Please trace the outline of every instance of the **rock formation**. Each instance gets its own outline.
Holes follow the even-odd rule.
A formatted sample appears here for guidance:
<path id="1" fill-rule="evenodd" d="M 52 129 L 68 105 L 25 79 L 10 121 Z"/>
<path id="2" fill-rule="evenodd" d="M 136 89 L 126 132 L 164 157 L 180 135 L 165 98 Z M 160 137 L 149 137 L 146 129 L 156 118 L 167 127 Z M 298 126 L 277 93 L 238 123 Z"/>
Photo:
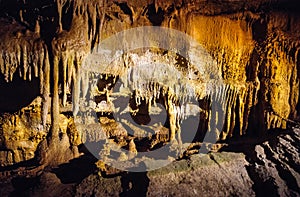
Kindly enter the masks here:
<path id="1" fill-rule="evenodd" d="M 134 91 L 129 99 L 129 111 L 135 122 L 147 125 L 149 121 L 149 111 L 157 102 L 167 113 L 167 124 L 156 127 L 153 133 L 138 129 L 128 121 L 118 123 L 113 116 L 115 99 L 123 99 L 123 94 L 114 94 L 113 89 L 125 71 L 137 76 L 147 68 L 137 65 L 141 61 L 155 60 L 166 63 L 180 73 L 179 77 L 195 91 L 200 122 L 192 147 L 197 147 L 207 132 L 211 132 L 215 139 L 221 141 L 247 136 L 263 136 L 266 132 L 278 129 L 287 129 L 290 125 L 295 126 L 299 112 L 299 101 L 300 37 L 300 16 L 297 12 L 297 2 L 292 0 L 219 1 L 189 0 L 164 1 L 152 0 L 116 0 L 112 1 L 104 0 L 48 0 L 40 2 L 33 0 L 22 1 L 16 0 L 9 1 L 1 0 L 0 5 L 0 92 L 0 100 L 9 103 L 9 99 L 19 100 L 5 91 L 7 84 L 11 84 L 10 92 L 14 92 L 14 83 L 21 86 L 30 81 L 39 92 L 31 95 L 35 100 L 10 111 L 8 106 L 0 105 L 0 166 L 5 168 L 33 160 L 38 161 L 37 165 L 54 166 L 79 156 L 78 147 L 83 143 L 91 141 L 103 142 L 102 156 L 107 158 L 115 151 L 117 159 L 125 162 L 135 157 L 137 152 L 155 150 L 158 146 L 169 144 L 182 148 L 186 145 L 181 142 L 187 131 L 182 130 L 180 126 L 183 115 L 193 110 L 181 108 L 180 103 L 190 94 L 175 87 L 161 83 L 144 79 L 147 83 L 143 91 L 138 89 L 142 86 L 140 80 L 129 79 L 122 82 L 133 84 Z M 204 84 L 210 79 L 209 72 L 203 73 L 195 68 L 182 54 L 162 50 L 130 51 L 117 61 L 117 66 L 110 65 L 109 69 L 94 75 L 95 81 L 90 80 L 90 74 L 82 71 L 83 64 L 88 56 L 97 50 L 97 46 L 104 40 L 122 31 L 144 26 L 157 26 L 177 30 L 190 36 L 202 46 L 212 58 L 203 62 L 213 61 L 224 85 L 209 92 L 205 92 Z M 224 114 L 224 125 L 216 130 L 213 125 L 220 124 L 219 114 L 213 112 L 211 105 L 213 101 L 219 102 Z M 75 117 L 82 112 L 82 97 L 86 103 L 90 102 L 84 110 L 89 116 L 81 117 L 79 125 Z M 113 144 L 130 151 L 130 155 L 124 155 Z M 185 46 L 184 52 L 191 53 L 196 49 L 191 46 Z M 107 170 L 100 161 L 99 168 L 103 171 Z M 149 69 L 148 73 L 158 75 L 155 71 Z M 128 128 L 134 129 L 134 135 L 128 132 Z M 90 117 L 97 114 L 97 120 Z M 165 38 L 169 42 L 177 41 Z M 161 109 L 157 106 L 153 111 Z M 101 130 L 96 126 L 101 124 Z M 119 42 L 126 43 L 126 39 Z"/>

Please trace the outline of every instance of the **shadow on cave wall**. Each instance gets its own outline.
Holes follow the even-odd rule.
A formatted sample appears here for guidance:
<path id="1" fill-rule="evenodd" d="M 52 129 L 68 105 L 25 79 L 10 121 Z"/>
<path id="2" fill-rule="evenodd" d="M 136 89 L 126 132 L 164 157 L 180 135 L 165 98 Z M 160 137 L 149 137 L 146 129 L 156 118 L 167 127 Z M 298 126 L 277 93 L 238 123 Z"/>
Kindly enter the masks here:
<path id="1" fill-rule="evenodd" d="M 79 183 L 91 174 L 97 170 L 97 169 L 94 163 L 98 161 L 98 159 L 94 157 L 94 155 L 89 152 L 85 145 L 80 145 L 79 148 L 79 152 L 84 153 L 81 157 L 75 158 L 71 160 L 67 163 L 62 164 L 51 170 L 53 171 L 63 184 L 68 184 Z"/>

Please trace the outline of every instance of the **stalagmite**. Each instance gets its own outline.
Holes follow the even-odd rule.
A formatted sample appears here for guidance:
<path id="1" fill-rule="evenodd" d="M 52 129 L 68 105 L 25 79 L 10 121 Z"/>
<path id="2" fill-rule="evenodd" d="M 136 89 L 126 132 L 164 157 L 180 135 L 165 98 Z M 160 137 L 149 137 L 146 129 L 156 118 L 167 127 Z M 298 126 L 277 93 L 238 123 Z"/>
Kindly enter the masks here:
<path id="1" fill-rule="evenodd" d="M 264 16 L 259 12 L 252 12 L 253 8 L 240 12 L 224 14 L 219 9 L 207 13 L 207 8 L 199 9 L 198 2 L 187 2 L 183 3 L 163 1 L 154 1 L 155 14 L 164 13 L 164 17 L 153 22 L 150 16 L 153 7 L 146 2 L 144 6 L 139 7 L 135 1 L 126 2 L 130 13 L 126 13 L 117 2 L 108 1 L 56 0 L 52 9 L 58 9 L 53 18 L 43 15 L 39 9 L 34 10 L 33 19 L 28 23 L 29 10 L 16 11 L 19 18 L 11 20 L 9 15 L 8 19 L 0 19 L 1 27 L 5 27 L 0 31 L 0 71 L 5 81 L 10 82 L 18 75 L 25 80 L 32 80 L 37 77 L 40 81 L 40 96 L 42 96 L 42 121 L 45 130 L 50 98 L 52 94 L 51 116 L 52 120 L 52 137 L 57 138 L 59 133 L 60 99 L 63 106 L 68 106 L 67 97 L 71 92 L 73 99 L 73 115 L 77 116 L 83 99 L 85 104 L 91 102 L 90 110 L 97 106 L 93 93 L 87 98 L 90 92 L 102 92 L 91 90 L 90 85 L 96 86 L 99 78 L 107 82 L 105 92 L 107 104 L 113 99 L 109 87 L 119 81 L 123 82 L 122 90 L 135 92 L 133 99 L 139 107 L 146 103 L 149 112 L 152 106 L 163 100 L 170 120 L 170 141 L 174 140 L 177 132 L 179 142 L 181 137 L 180 121 L 186 117 L 190 109 L 184 105 L 194 99 L 209 105 L 202 108 L 205 123 L 216 138 L 224 140 L 236 135 L 243 135 L 258 130 L 287 127 L 285 119 L 297 117 L 299 109 L 299 41 L 290 35 L 299 33 L 283 24 L 287 21 L 291 24 L 298 20 L 292 16 L 284 16 L 275 11 Z M 202 51 L 198 48 L 191 46 L 173 51 L 161 52 L 160 50 L 144 49 L 138 52 L 132 51 L 123 54 L 121 59 L 106 66 L 106 70 L 94 77 L 97 81 L 91 82 L 88 73 L 82 72 L 82 61 L 87 55 L 96 50 L 97 46 L 102 39 L 107 38 L 123 30 L 143 25 L 147 26 L 157 22 L 164 27 L 169 27 L 186 33 L 202 45 L 213 61 L 203 52 L 198 56 L 199 62 L 192 62 L 194 51 Z M 185 53 L 188 60 L 174 53 Z M 273 14 L 283 19 L 271 19 Z M 60 97 L 59 87 L 62 87 L 62 93 Z M 139 35 L 131 35 L 137 40 Z M 125 46 L 135 46 L 134 42 Z M 165 41 L 175 42 L 169 38 Z M 213 64 L 218 67 L 213 70 Z M 48 22 L 52 24 L 48 29 Z M 160 69 L 157 65 L 164 65 Z"/>
<path id="2" fill-rule="evenodd" d="M 53 69 L 52 73 L 53 77 L 53 92 L 51 109 L 51 118 L 52 122 L 51 133 L 53 139 L 54 139 L 58 138 L 59 132 L 59 113 L 60 115 L 59 108 L 59 87 L 58 89 L 59 83 L 59 62 L 60 60 L 58 56 L 54 56 L 53 63 Z"/>
<path id="3" fill-rule="evenodd" d="M 50 88 L 50 66 L 48 52 L 46 49 L 44 52 L 45 53 L 44 56 L 45 56 L 44 61 L 43 73 L 41 74 L 43 81 L 43 90 L 42 88 L 43 93 L 42 98 L 43 98 L 42 107 L 42 122 L 45 129 L 46 123 L 48 112 L 49 106 Z"/>
<path id="4" fill-rule="evenodd" d="M 136 146 L 133 139 L 131 139 L 128 145 L 128 159 L 132 159 L 133 158 L 137 155 L 137 151 Z"/>
<path id="5" fill-rule="evenodd" d="M 174 108 L 174 105 L 172 101 L 168 98 L 166 98 L 167 100 L 167 107 L 168 105 L 167 110 L 169 119 L 170 123 L 169 121 L 170 126 L 169 139 L 170 141 L 174 141 L 175 139 L 177 128 L 176 120 L 176 116 Z"/>

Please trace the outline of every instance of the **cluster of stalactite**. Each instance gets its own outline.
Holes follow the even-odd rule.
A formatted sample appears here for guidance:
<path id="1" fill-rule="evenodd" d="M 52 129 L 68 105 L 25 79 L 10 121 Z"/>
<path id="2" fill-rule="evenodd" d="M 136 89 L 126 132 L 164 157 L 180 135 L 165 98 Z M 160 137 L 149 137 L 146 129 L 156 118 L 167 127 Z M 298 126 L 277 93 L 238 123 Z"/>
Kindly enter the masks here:
<path id="1" fill-rule="evenodd" d="M 292 20 L 295 28 L 298 24 L 297 19 L 288 19 L 288 16 L 278 13 L 273 15 L 283 16 L 281 19 L 270 21 L 255 14 L 244 12 L 246 13 L 235 14 L 224 17 L 195 15 L 190 20 L 190 34 L 207 48 L 208 50 L 216 60 L 221 71 L 225 83 L 229 84 L 233 88 L 228 90 L 227 94 L 230 101 L 227 106 L 225 124 L 219 139 L 224 139 L 228 136 L 245 134 L 247 130 L 252 130 L 253 134 L 257 130 L 263 131 L 274 128 L 286 128 L 286 118 L 295 118 L 297 104 L 299 101 L 299 78 L 297 71 L 299 68 L 299 41 L 280 29 L 290 31 L 282 27 L 282 21 Z M 201 27 L 195 28 L 197 23 Z M 275 26 L 278 30 L 273 30 Z"/>
<path id="2" fill-rule="evenodd" d="M 63 31 L 63 30 L 71 28 L 71 29 L 78 30 L 83 27 L 78 26 L 75 29 L 73 24 L 69 27 L 64 27 L 63 20 L 65 13 L 63 13 L 63 10 L 68 10 L 73 18 L 72 22 L 78 22 L 78 20 L 82 20 L 80 25 L 84 25 L 85 30 L 87 31 L 85 35 L 88 36 L 89 41 L 94 44 L 98 43 L 101 39 L 101 35 L 100 33 L 102 30 L 105 17 L 105 10 L 113 3 L 105 0 L 101 1 L 93 0 L 88 1 L 72 0 L 57 0 L 58 20 L 59 32 Z"/>
<path id="3" fill-rule="evenodd" d="M 48 108 L 50 89 L 50 63 L 48 49 L 47 45 L 40 39 L 40 28 L 38 22 L 37 23 L 34 32 L 27 30 L 16 22 L 11 20 L 1 19 L 0 21 L 2 29 L 0 35 L 1 40 L 0 47 L 0 70 L 6 81 L 8 82 L 12 81 L 14 77 L 19 77 L 29 81 L 33 78 L 39 78 L 40 82 L 40 93 L 43 99 L 42 115 L 43 125 L 47 124 L 46 123 L 46 117 L 48 112 Z"/>
<path id="4" fill-rule="evenodd" d="M 80 69 L 83 59 L 91 50 L 92 45 L 99 42 L 100 38 L 100 32 L 103 20 L 103 10 L 107 2 L 103 1 L 83 1 L 71 0 L 73 1 L 57 0 L 58 19 L 58 33 L 52 42 L 53 58 L 53 88 L 52 111 L 52 135 L 58 135 L 59 121 L 58 117 L 60 112 L 59 105 L 61 104 L 66 107 L 67 95 L 72 89 L 73 101 L 73 110 L 76 115 L 78 110 L 80 90 L 80 86 L 81 82 L 86 84 L 86 80 L 82 80 Z M 64 16 L 63 12 L 66 8 L 71 14 L 72 19 L 69 27 L 65 27 L 62 21 Z M 61 87 L 62 93 L 62 99 L 60 100 L 60 94 L 59 87 Z"/>
<path id="5" fill-rule="evenodd" d="M 222 77 L 227 88 L 221 90 L 217 95 L 222 95 L 223 99 L 221 103 L 225 104 L 223 108 L 224 117 L 223 124 L 218 132 L 217 130 L 217 136 L 223 140 L 234 135 L 245 135 L 248 125 L 251 107 L 257 104 L 258 94 L 258 79 L 247 80 L 246 68 L 249 64 L 252 52 L 255 47 L 255 42 L 252 37 L 252 23 L 256 20 L 257 16 L 254 16 L 249 13 L 244 14 L 239 14 L 229 15 L 228 17 L 214 16 L 192 15 L 189 18 L 189 24 L 187 28 L 187 32 L 200 43 L 203 44 L 208 51 L 216 61 L 218 67 L 222 73 Z M 210 122 L 209 125 L 218 124 L 215 122 Z M 176 24 L 183 23 L 179 21 Z"/>
<path id="6" fill-rule="evenodd" d="M 111 94 L 113 94 L 114 90 L 112 90 L 117 81 L 122 84 L 120 88 L 120 93 L 129 96 L 134 95 L 134 100 L 137 107 L 141 105 L 143 100 L 147 104 L 149 112 L 151 110 L 151 106 L 155 104 L 157 100 L 163 99 L 163 103 L 169 116 L 170 122 L 170 138 L 174 139 L 176 131 L 178 131 L 180 126 L 180 120 L 184 118 L 188 112 L 184 104 L 194 99 L 196 101 L 199 96 L 196 91 L 203 85 L 200 80 L 197 85 L 189 83 L 188 77 L 188 73 L 181 70 L 176 69 L 175 65 L 176 61 L 175 56 L 168 56 L 161 54 L 156 54 L 148 51 L 144 54 L 140 55 L 132 53 L 128 54 L 131 58 L 121 58 L 121 62 L 118 61 L 117 66 L 102 65 L 100 69 L 95 68 L 95 70 L 103 70 L 103 73 L 90 73 L 82 72 L 80 86 L 82 95 L 72 95 L 78 97 L 74 100 L 78 101 L 82 98 L 88 103 L 93 100 L 98 94 L 106 95 L 106 102 L 109 103 Z M 106 87 L 103 87 L 99 90 L 97 86 L 98 79 L 107 81 Z M 95 110 L 98 103 L 90 102 L 90 105 L 94 106 Z M 75 108 L 78 109 L 79 102 L 74 103 Z M 99 104 L 99 110 L 106 110 Z M 94 60 L 94 55 L 90 57 Z M 201 90 L 206 91 L 204 87 Z M 75 114 L 76 115 L 78 111 L 76 109 Z M 154 65 L 153 61 L 157 62 Z M 115 106 L 116 108 L 121 106 Z"/>
<path id="7" fill-rule="evenodd" d="M 102 79 L 107 80 L 107 86 L 113 86 L 119 79 L 122 83 L 122 87 L 119 91 L 124 88 L 134 95 L 135 102 L 137 106 L 141 105 L 142 101 L 145 101 L 149 111 L 156 101 L 163 98 L 170 122 L 170 137 L 174 139 L 175 133 L 180 131 L 180 125 L 181 121 L 191 115 L 191 111 L 186 104 L 193 101 L 198 101 L 206 97 L 207 102 L 212 106 L 202 109 L 211 115 L 203 121 L 209 121 L 210 126 L 208 132 L 214 133 L 216 139 L 225 139 L 229 136 L 235 135 L 244 135 L 247 129 L 248 119 L 252 103 L 257 103 L 257 90 L 254 82 L 250 82 L 245 85 L 224 83 L 216 84 L 213 87 L 205 89 L 204 80 L 207 84 L 212 79 L 204 79 L 200 80 L 196 83 L 191 80 L 182 81 L 178 80 L 179 78 L 188 79 L 187 73 L 179 71 L 175 72 L 169 67 L 175 68 L 175 58 L 171 57 L 170 62 L 173 58 L 173 64 L 168 63 L 165 67 L 159 69 L 154 66 L 149 66 L 147 59 L 155 60 L 163 59 L 162 55 L 147 53 L 138 58 L 136 54 L 129 54 L 137 59 L 135 61 L 117 64 L 123 68 L 106 70 L 112 74 L 94 74 L 89 78 L 81 78 L 87 83 L 82 83 L 81 90 L 83 99 L 87 99 L 86 103 L 94 98 L 98 94 L 107 94 L 106 101 L 110 101 L 111 92 L 107 89 L 104 91 L 93 91 L 96 86 L 98 79 Z M 89 98 L 86 97 L 87 92 L 96 92 L 95 94 L 91 94 Z M 164 73 L 164 69 L 168 75 L 161 76 L 156 72 Z M 130 67 L 123 67 L 124 63 L 125 65 L 134 64 Z M 164 84 L 165 78 L 168 80 Z M 112 75 L 115 74 L 119 73 L 119 75 Z M 90 87 L 92 90 L 88 90 Z M 112 80 L 107 79 L 112 78 Z"/>
<path id="8" fill-rule="evenodd" d="M 58 31 L 52 41 L 51 52 L 41 39 L 40 34 L 39 21 L 37 21 L 35 31 L 27 30 L 16 22 L 1 20 L 1 44 L 0 64 L 1 72 L 7 81 L 12 81 L 15 73 L 19 73 L 22 78 L 29 80 L 33 77 L 39 77 L 41 91 L 44 101 L 43 118 L 44 124 L 48 110 L 48 103 L 50 91 L 50 65 L 52 65 L 52 118 L 53 130 L 58 131 L 60 102 L 64 107 L 67 103 L 67 94 L 72 90 L 73 100 L 73 110 L 75 115 L 79 109 L 79 97 L 88 95 L 88 74 L 80 71 L 83 60 L 101 40 L 125 29 L 142 25 L 149 25 L 154 24 L 179 30 L 187 33 L 204 46 L 216 61 L 225 83 L 224 89 L 216 90 L 210 94 L 215 95 L 219 98 L 223 97 L 225 118 L 224 126 L 219 133 L 220 139 L 224 139 L 235 134 L 240 135 L 245 134 L 250 122 L 258 119 L 264 129 L 286 127 L 284 119 L 295 115 L 298 102 L 299 86 L 299 77 L 297 73 L 299 62 L 299 44 L 280 31 L 276 32 L 270 27 L 264 27 L 269 21 L 260 15 L 249 12 L 220 16 L 204 16 L 201 10 L 197 13 L 194 3 L 180 4 L 176 7 L 169 2 L 161 3 L 154 1 L 155 12 L 158 13 L 160 8 L 166 15 L 160 19 L 151 20 L 151 13 L 144 14 L 149 9 L 148 1 L 143 8 L 132 1 L 126 2 L 66 0 L 56 0 L 58 18 Z M 185 99 L 181 96 L 173 97 L 180 94 L 187 96 L 190 92 L 182 92 L 180 88 L 174 87 L 172 93 L 166 90 L 167 100 L 171 103 Z M 153 100 L 160 91 L 156 90 L 154 85 L 149 85 L 150 95 L 139 94 L 137 90 L 136 99 L 137 104 L 142 99 Z M 261 24 L 261 28 L 266 28 L 266 38 L 257 38 L 255 25 Z M 133 89 L 143 89 L 142 85 L 133 79 L 126 82 L 134 85 Z M 140 73 L 133 69 L 130 73 L 138 79 Z M 112 70 L 105 73 L 118 77 L 120 76 Z M 69 17 L 70 24 L 65 23 L 65 17 Z M 59 86 L 63 92 L 60 100 Z M 148 80 L 146 84 L 156 84 Z M 127 69 L 132 68 L 137 65 L 131 65 Z M 65 12 L 72 13 L 65 16 Z M 196 83 L 192 87 L 200 86 Z"/>

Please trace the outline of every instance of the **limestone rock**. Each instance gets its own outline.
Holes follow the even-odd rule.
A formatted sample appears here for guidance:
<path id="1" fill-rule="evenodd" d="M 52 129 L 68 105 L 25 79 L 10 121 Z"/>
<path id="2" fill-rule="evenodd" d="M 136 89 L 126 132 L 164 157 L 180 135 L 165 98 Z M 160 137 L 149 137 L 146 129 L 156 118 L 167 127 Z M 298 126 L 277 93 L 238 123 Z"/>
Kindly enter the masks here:
<path id="1" fill-rule="evenodd" d="M 294 124 L 299 112 L 299 49 L 300 21 L 297 2 L 291 0 L 219 1 L 187 0 L 166 1 L 150 0 L 137 1 L 133 0 L 89 0 L 21 1 L 0 1 L 0 76 L 1 82 L 9 83 L 15 80 L 38 80 L 39 96 L 33 103 L 14 113 L 0 113 L 0 167 L 6 167 L 36 158 L 42 164 L 53 167 L 79 156 L 77 148 L 84 142 L 106 142 L 102 154 L 109 159 L 111 153 L 116 152 L 120 160 L 128 161 L 127 165 L 134 165 L 130 160 L 136 157 L 139 151 L 150 151 L 178 138 L 175 149 L 181 146 L 181 139 L 190 131 L 180 130 L 181 113 L 195 114 L 198 109 L 201 122 L 194 141 L 201 141 L 208 130 L 211 139 L 223 141 L 234 139 L 243 140 L 245 135 L 264 137 L 267 132 L 276 133 L 276 129 L 285 129 Z M 165 195 L 179 195 L 183 190 L 186 195 L 208 195 L 207 190 L 216 195 L 264 195 L 264 189 L 272 194 L 287 195 L 299 195 L 299 135 L 296 133 L 283 136 L 279 133 L 276 138 L 247 146 L 250 151 L 237 149 L 246 155 L 246 159 L 237 154 L 212 154 L 201 159 L 191 155 L 191 164 L 184 160 L 176 162 L 169 167 L 172 172 L 165 168 L 158 173 L 166 173 L 167 179 L 154 173 L 144 177 L 145 186 L 150 187 L 148 196 Z M 111 63 L 108 71 L 95 75 L 96 81 L 89 81 L 89 74 L 81 71 L 85 57 L 97 49 L 98 44 L 105 39 L 122 31 L 141 26 L 158 26 L 170 28 L 187 34 L 197 41 L 213 59 L 224 84 L 209 94 L 203 93 L 203 83 L 210 78 L 194 69 L 186 59 L 171 52 L 158 49 L 139 52 L 131 51 L 115 63 Z M 135 82 L 132 86 L 135 91 L 130 98 L 124 98 L 125 87 L 120 88 L 119 94 L 114 94 L 113 88 L 122 73 L 130 69 L 129 74 L 139 76 L 142 71 L 161 76 L 150 69 L 139 65 L 139 61 L 145 63 L 153 60 L 164 63 L 181 72 L 176 78 L 168 81 L 161 85 L 156 81 L 147 81 L 147 87 L 139 87 L 149 78 L 134 80 L 129 79 L 125 82 Z M 120 177 L 107 179 L 92 174 L 76 187 L 76 195 L 119 195 L 122 191 Z M 121 99 L 119 108 L 143 126 L 149 121 L 151 105 L 159 103 L 166 112 L 167 121 L 148 132 L 144 131 L 128 121 L 114 116 L 115 108 L 113 104 L 117 99 Z M 168 86 L 178 79 L 184 79 L 196 90 L 199 107 L 194 110 L 180 108 L 179 103 L 189 93 L 173 90 Z M 41 175 L 41 184 L 61 185 L 60 181 L 51 173 Z M 224 125 L 219 112 L 213 111 L 211 105 L 212 100 L 219 103 L 217 107 L 224 115 Z M 129 155 L 119 154 L 121 148 L 128 148 Z M 228 161 L 221 156 L 236 156 L 240 158 Z M 185 49 L 189 55 L 196 49 L 192 45 Z M 105 164 L 98 162 L 98 169 L 107 171 Z M 213 149 L 222 150 L 229 147 L 216 145 Z M 198 184 L 207 178 L 208 184 Z M 92 90 L 88 89 L 92 83 L 96 87 Z M 131 192 L 127 185 L 123 192 Z M 118 40 L 118 44 L 127 42 L 127 40 Z M 110 175 L 117 175 L 112 168 Z M 204 58 L 200 63 L 211 61 Z M 166 183 L 167 188 L 163 188 L 161 183 Z M 137 39 L 141 35 L 130 35 Z M 222 123 L 220 128 L 213 127 Z M 128 129 L 136 130 L 131 134 Z M 81 115 L 82 110 L 87 116 Z M 129 179 L 133 177 L 123 175 Z"/>

